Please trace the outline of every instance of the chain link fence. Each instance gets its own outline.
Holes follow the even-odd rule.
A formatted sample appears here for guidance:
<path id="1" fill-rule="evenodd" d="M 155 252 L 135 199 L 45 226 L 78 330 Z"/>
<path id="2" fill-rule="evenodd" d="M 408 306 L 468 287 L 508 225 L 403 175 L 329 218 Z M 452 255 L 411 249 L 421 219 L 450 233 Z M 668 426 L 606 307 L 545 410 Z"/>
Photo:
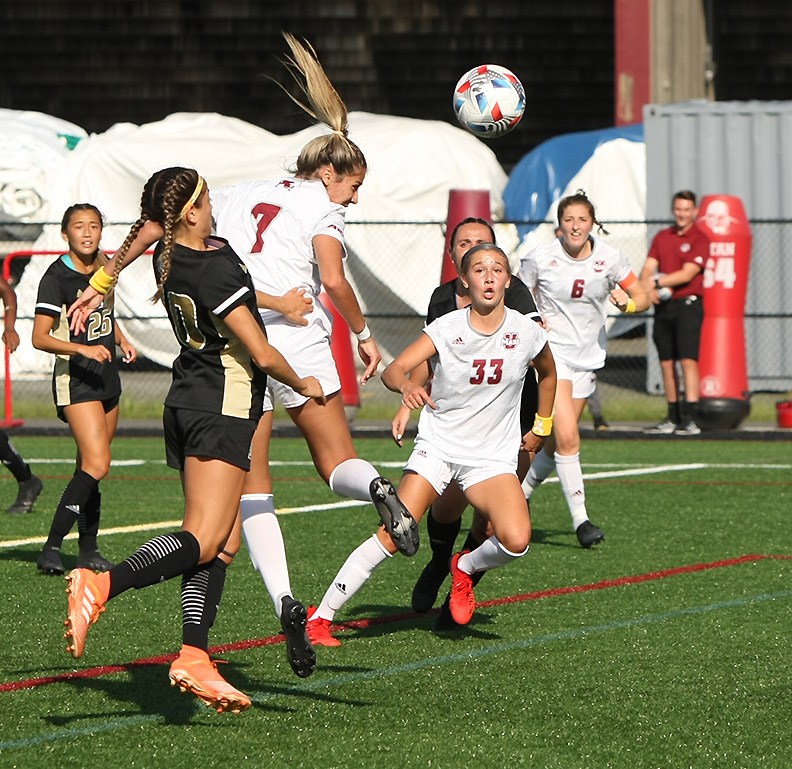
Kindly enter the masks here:
<path id="1" fill-rule="evenodd" d="M 354 284 L 386 363 L 419 335 L 431 291 L 440 282 L 445 238 L 445 222 L 349 222 L 347 226 L 348 259 L 347 272 Z M 754 394 L 767 393 L 773 403 L 792 389 L 792 263 L 786 255 L 792 251 L 792 221 L 786 220 L 751 222 L 753 242 L 745 321 L 749 387 Z M 600 398 L 606 412 L 622 419 L 653 419 L 664 415 L 662 384 L 651 335 L 651 310 L 642 315 L 609 319 L 609 350 L 606 365 L 598 374 Z M 6 397 L 11 389 L 13 416 L 21 419 L 53 415 L 50 380 L 51 362 L 39 371 L 25 370 L 25 348 L 29 348 L 37 282 L 24 279 L 31 260 L 53 261 L 53 254 L 11 258 L 5 269 L 17 291 L 20 350 L 10 359 L 10 383 L 5 386 Z M 122 367 L 125 416 L 159 410 L 169 383 L 169 368 L 144 357 L 133 365 Z M 652 236 L 669 222 L 606 222 L 608 233 L 600 236 L 625 252 L 636 272 L 641 271 Z M 496 238 L 517 268 L 520 256 L 536 244 L 553 238 L 553 224 L 545 221 L 495 224 Z M 0 256 L 28 250 L 58 250 L 62 244 L 40 236 L 52 226 L 16 223 L 12 226 L 0 224 Z M 164 312 L 160 306 L 149 305 L 132 317 L 119 307 L 116 318 L 138 328 L 145 336 L 147 328 L 161 327 Z M 362 406 L 393 406 L 393 395 L 375 381 L 361 392 Z"/>

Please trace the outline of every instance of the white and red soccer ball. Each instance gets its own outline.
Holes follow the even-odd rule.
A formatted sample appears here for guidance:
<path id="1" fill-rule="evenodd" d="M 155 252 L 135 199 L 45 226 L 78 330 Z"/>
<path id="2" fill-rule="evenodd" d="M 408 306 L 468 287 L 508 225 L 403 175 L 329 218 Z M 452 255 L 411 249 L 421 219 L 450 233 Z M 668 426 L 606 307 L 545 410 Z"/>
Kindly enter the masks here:
<path id="1" fill-rule="evenodd" d="M 475 67 L 461 77 L 455 88 L 453 99 L 453 106 L 457 119 L 462 126 L 480 138 L 489 139 L 502 136 L 512 130 L 519 122 L 523 115 L 525 107 L 525 93 L 521 82 L 510 70 L 498 65 L 487 64 Z"/>

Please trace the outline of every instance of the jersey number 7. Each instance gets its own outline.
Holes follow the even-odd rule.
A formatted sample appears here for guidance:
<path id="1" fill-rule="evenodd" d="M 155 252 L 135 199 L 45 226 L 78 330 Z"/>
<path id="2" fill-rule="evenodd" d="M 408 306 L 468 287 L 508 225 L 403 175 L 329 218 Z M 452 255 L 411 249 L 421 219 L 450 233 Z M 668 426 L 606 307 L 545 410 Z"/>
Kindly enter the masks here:
<path id="1" fill-rule="evenodd" d="M 262 202 L 254 206 L 251 212 L 256 222 L 256 228 L 257 234 L 255 242 L 251 250 L 250 254 L 258 254 L 262 252 L 263 248 L 263 234 L 281 210 L 281 207 L 276 205 Z"/>

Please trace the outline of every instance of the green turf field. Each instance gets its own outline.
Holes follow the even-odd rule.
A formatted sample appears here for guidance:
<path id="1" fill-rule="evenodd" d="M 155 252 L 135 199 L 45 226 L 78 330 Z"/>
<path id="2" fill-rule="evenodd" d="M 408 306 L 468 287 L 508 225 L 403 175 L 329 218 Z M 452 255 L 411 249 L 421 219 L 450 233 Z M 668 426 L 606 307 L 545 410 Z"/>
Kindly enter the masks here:
<path id="1" fill-rule="evenodd" d="M 14 442 L 46 484 L 34 513 L 19 517 L 0 514 L 4 643 L 0 679 L 0 767 L 185 767 L 208 766 L 434 768 L 507 767 L 776 767 L 787 769 L 792 759 L 792 674 L 790 667 L 792 444 L 788 442 L 589 441 L 582 448 L 589 512 L 608 540 L 592 552 L 579 549 L 558 484 L 549 482 L 533 496 L 533 546 L 525 559 L 487 575 L 476 590 L 479 607 L 468 629 L 455 633 L 433 633 L 434 615 L 416 616 L 409 611 L 412 586 L 428 556 L 426 541 L 414 560 L 399 556 L 384 564 L 339 616 L 341 648 L 318 648 L 318 670 L 306 681 L 294 677 L 276 635 L 279 629 L 269 598 L 243 549 L 231 571 L 212 639 L 228 680 L 253 698 L 253 708 L 240 715 L 218 714 L 168 685 L 168 663 L 180 644 L 179 580 L 117 597 L 89 633 L 84 656 L 75 661 L 64 651 L 65 581 L 38 574 L 35 564 L 53 509 L 72 470 L 74 446 L 68 438 L 14 438 Z M 276 495 L 297 598 L 316 603 L 348 553 L 375 529 L 376 514 L 370 506 L 344 504 L 317 478 L 303 441 L 283 439 L 274 442 Z M 179 526 L 182 494 L 176 473 L 164 466 L 162 440 L 123 438 L 114 443 L 115 466 L 102 486 L 104 514 L 100 549 L 117 561 L 158 532 Z M 357 440 L 359 452 L 396 480 L 407 452 L 386 440 Z M 16 484 L 6 471 L 0 478 L 2 509 L 14 499 Z M 75 564 L 76 540 L 64 545 L 66 567 Z"/>

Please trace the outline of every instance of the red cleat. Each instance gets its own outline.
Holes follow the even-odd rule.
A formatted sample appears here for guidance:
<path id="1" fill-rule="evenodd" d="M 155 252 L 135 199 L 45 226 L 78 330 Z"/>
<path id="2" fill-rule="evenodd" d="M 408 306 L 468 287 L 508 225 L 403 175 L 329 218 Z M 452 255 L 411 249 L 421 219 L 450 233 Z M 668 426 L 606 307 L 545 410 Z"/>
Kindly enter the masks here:
<path id="1" fill-rule="evenodd" d="M 466 550 L 451 557 L 450 570 L 452 581 L 449 604 L 451 615 L 455 622 L 461 625 L 465 625 L 469 623 L 474 613 L 475 607 L 475 599 L 471 575 L 461 570 L 458 566 L 458 562 L 461 556 L 470 551 Z"/>

